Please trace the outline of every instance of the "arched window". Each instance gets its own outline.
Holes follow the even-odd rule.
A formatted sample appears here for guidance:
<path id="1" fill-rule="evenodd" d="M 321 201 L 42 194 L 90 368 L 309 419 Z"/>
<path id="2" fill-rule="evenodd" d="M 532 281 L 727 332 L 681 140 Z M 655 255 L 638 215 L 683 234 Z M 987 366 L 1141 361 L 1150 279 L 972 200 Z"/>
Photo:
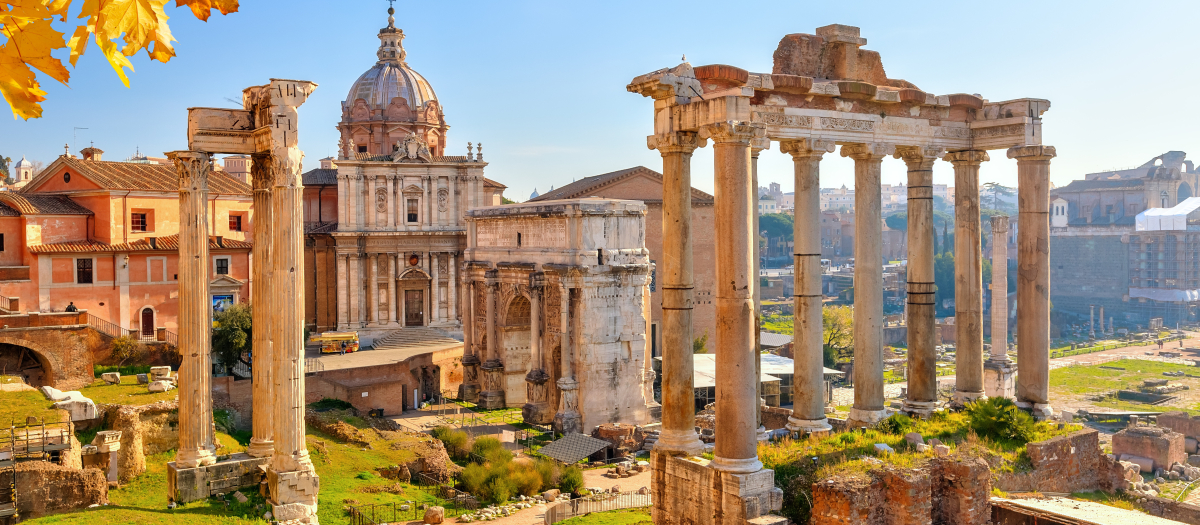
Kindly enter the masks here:
<path id="1" fill-rule="evenodd" d="M 1160 195 L 1161 204 L 1160 207 L 1165 208 L 1169 206 L 1167 205 L 1169 196 L 1167 192 L 1166 191 L 1162 191 Z"/>

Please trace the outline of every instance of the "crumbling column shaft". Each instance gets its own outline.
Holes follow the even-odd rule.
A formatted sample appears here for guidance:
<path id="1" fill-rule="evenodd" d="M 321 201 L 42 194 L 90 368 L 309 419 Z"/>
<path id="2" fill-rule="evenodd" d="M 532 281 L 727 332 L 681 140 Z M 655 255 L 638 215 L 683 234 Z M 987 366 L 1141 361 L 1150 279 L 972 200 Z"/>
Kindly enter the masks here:
<path id="1" fill-rule="evenodd" d="M 654 447 L 658 450 L 697 456 L 704 447 L 694 429 L 695 409 L 693 382 L 693 333 L 692 316 L 694 287 L 691 221 L 692 215 L 690 164 L 693 151 L 705 142 L 689 131 L 648 138 L 652 146 L 662 154 L 664 181 L 662 222 L 663 254 L 657 270 L 662 280 L 662 431 Z"/>
<path id="2" fill-rule="evenodd" d="M 855 159 L 855 232 L 854 241 L 855 253 L 854 288 L 854 404 L 848 420 L 857 424 L 875 424 L 886 416 L 884 404 L 882 343 L 882 274 L 881 161 L 886 156 L 892 154 L 894 147 L 886 144 L 872 143 L 842 145 L 841 155 Z"/>
<path id="3" fill-rule="evenodd" d="M 793 388 L 793 411 L 786 428 L 794 432 L 823 432 L 831 430 L 824 412 L 825 404 L 822 315 L 823 304 L 821 254 L 819 165 L 823 155 L 834 150 L 835 146 L 831 140 L 809 140 L 781 142 L 781 151 L 792 156 L 794 163 L 795 212 L 794 231 L 794 331 L 793 356 L 794 365 Z"/>
<path id="4" fill-rule="evenodd" d="M 953 163 L 955 174 L 955 259 L 956 390 L 954 402 L 961 405 L 984 396 L 983 371 L 982 266 L 979 200 L 979 165 L 989 159 L 986 151 L 969 150 L 948 153 L 945 159 Z"/>
<path id="5" fill-rule="evenodd" d="M 1047 417 L 1053 413 L 1050 406 L 1048 382 L 1049 362 L 1050 267 L 1049 258 L 1049 162 L 1057 154 L 1053 146 L 1022 146 L 1008 149 L 1008 157 L 1017 159 L 1018 173 L 1018 276 L 1017 280 L 1018 308 L 1017 348 L 1018 356 L 1018 371 L 1017 394 L 1018 403 L 1032 408 L 1036 416 Z"/>
<path id="6" fill-rule="evenodd" d="M 716 292 L 717 320 L 716 330 L 717 366 L 716 407 L 717 411 L 715 457 L 711 465 L 718 470 L 737 473 L 755 472 L 763 468 L 758 459 L 756 433 L 758 398 L 754 348 L 754 320 L 753 273 L 753 217 L 757 203 L 757 189 L 752 187 L 750 159 L 751 140 L 766 131 L 759 126 L 745 122 L 729 121 L 705 126 L 701 131 L 701 136 L 714 140 L 715 184 L 716 282 L 721 283 Z"/>
<path id="7" fill-rule="evenodd" d="M 271 192 L 273 181 L 269 155 L 254 155 L 252 159 L 251 178 L 253 185 L 253 205 L 254 209 L 253 228 L 254 239 L 252 277 L 253 284 L 252 293 L 252 380 L 253 402 L 252 437 L 247 452 L 254 457 L 269 457 L 273 455 L 274 414 L 272 397 L 274 360 L 271 345 L 272 316 L 276 309 L 273 304 L 271 246 L 271 240 L 273 236 Z M 342 277 L 344 267 L 343 258 L 338 255 L 338 278 Z M 342 295 L 339 289 L 339 317 L 341 317 Z"/>
<path id="8" fill-rule="evenodd" d="M 940 149 L 908 147 L 898 150 L 896 156 L 905 160 L 908 170 L 907 291 L 907 342 L 908 346 L 907 379 L 907 397 L 904 403 L 904 410 L 909 413 L 925 416 L 931 413 L 937 405 L 936 350 L 936 338 L 934 258 L 933 188 L 932 169 Z"/>
<path id="9" fill-rule="evenodd" d="M 211 339 L 212 309 L 209 288 L 208 201 L 208 178 L 212 168 L 211 155 L 202 152 L 176 151 L 167 154 L 174 162 L 179 178 L 180 231 L 179 238 L 179 345 L 182 361 L 178 374 L 179 400 L 179 445 L 175 461 L 177 468 L 193 468 L 215 463 L 211 386 L 212 367 L 211 358 Z"/>

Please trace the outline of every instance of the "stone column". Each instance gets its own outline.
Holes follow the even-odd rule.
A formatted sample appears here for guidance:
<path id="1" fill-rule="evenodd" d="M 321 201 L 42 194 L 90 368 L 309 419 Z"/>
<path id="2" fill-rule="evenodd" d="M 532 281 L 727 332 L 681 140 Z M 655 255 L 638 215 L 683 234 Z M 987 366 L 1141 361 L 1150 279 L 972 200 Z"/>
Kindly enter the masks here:
<path id="1" fill-rule="evenodd" d="M 179 349 L 183 359 L 179 369 L 179 444 L 175 462 L 176 468 L 194 468 L 216 463 L 213 428 L 211 385 L 212 368 L 211 357 L 211 338 L 212 308 L 209 290 L 208 197 L 208 180 L 212 167 L 211 155 L 202 152 L 176 151 L 167 153 L 174 164 L 179 177 L 179 206 L 180 220 L 179 249 Z"/>
<path id="2" fill-rule="evenodd" d="M 908 170 L 907 290 L 906 320 L 908 352 L 907 375 L 907 395 L 903 409 L 906 413 L 928 417 L 937 405 L 935 289 L 934 268 L 934 244 L 932 167 L 942 152 L 940 148 L 924 147 L 898 147 L 895 157 L 905 160 Z"/>
<path id="3" fill-rule="evenodd" d="M 695 431 L 695 414 L 693 378 L 693 327 L 692 318 L 694 285 L 691 223 L 692 215 L 690 164 L 692 152 L 706 142 L 691 132 L 676 132 L 648 137 L 648 146 L 658 149 L 663 159 L 664 190 L 663 194 L 662 225 L 663 254 L 657 268 L 661 276 L 662 312 L 662 429 L 655 450 L 698 456 L 704 447 Z M 564 288 L 563 304 L 565 321 L 566 292 Z"/>
<path id="4" fill-rule="evenodd" d="M 458 277 L 458 272 L 456 264 L 456 257 L 454 252 L 447 253 L 449 273 L 447 298 L 448 306 L 448 316 L 450 321 L 455 321 L 458 319 L 457 310 L 457 304 L 459 299 L 457 283 Z"/>
<path id="5" fill-rule="evenodd" d="M 794 163 L 795 213 L 794 230 L 794 330 L 793 355 L 794 370 L 793 383 L 793 410 L 786 427 L 792 432 L 823 433 L 832 430 L 825 415 L 822 322 L 822 289 L 819 165 L 823 155 L 836 149 L 833 141 L 817 139 L 780 142 L 781 151 L 792 156 Z"/>
<path id="6" fill-rule="evenodd" d="M 346 181 L 346 216 L 345 227 L 339 226 L 339 230 L 346 231 L 353 231 L 358 229 L 358 201 L 361 192 L 359 186 L 362 175 L 362 166 L 357 166 L 353 175 L 348 175 Z"/>
<path id="7" fill-rule="evenodd" d="M 361 327 L 362 313 L 361 315 L 360 301 L 362 282 L 359 261 L 360 253 L 347 254 L 347 262 L 349 266 L 349 278 L 348 289 L 350 318 L 349 327 L 353 330 Z"/>
<path id="8" fill-rule="evenodd" d="M 396 202 L 393 189 L 395 177 L 395 174 L 387 174 L 385 179 L 386 189 L 386 198 L 387 202 L 386 211 L 387 216 L 386 221 L 387 230 L 391 231 L 395 229 L 396 206 Z"/>
<path id="9" fill-rule="evenodd" d="M 756 386 L 753 282 L 758 278 L 754 274 L 753 227 L 757 189 L 751 187 L 751 139 L 765 135 L 765 127 L 747 122 L 727 121 L 701 127 L 700 136 L 714 141 L 715 188 L 716 282 L 725 284 L 717 287 L 717 319 L 716 328 L 717 368 L 723 372 L 717 377 L 717 412 L 715 457 L 711 464 L 714 469 L 732 473 L 748 473 L 762 470 L 762 464 L 757 457 L 757 413 L 759 404 Z"/>
<path id="10" fill-rule="evenodd" d="M 386 275 L 387 282 L 388 310 L 388 317 L 389 325 L 394 325 L 398 324 L 399 320 L 397 316 L 397 297 L 396 282 L 397 254 L 386 254 L 388 265 L 388 271 Z"/>
<path id="11" fill-rule="evenodd" d="M 979 165 L 989 159 L 986 151 L 976 150 L 949 152 L 944 158 L 953 164 L 955 173 L 955 316 L 956 338 L 956 390 L 953 403 L 960 406 L 984 396 L 983 373 L 983 325 L 981 233 L 979 204 Z"/>
<path id="12" fill-rule="evenodd" d="M 337 177 L 338 185 L 338 203 L 348 203 L 350 195 L 349 191 L 348 176 L 339 174 Z M 348 229 L 349 225 L 347 209 L 348 211 L 348 206 L 342 205 L 338 207 L 338 216 L 339 230 Z"/>
<path id="13" fill-rule="evenodd" d="M 463 359 L 464 377 L 462 391 L 460 395 L 461 399 L 474 403 L 478 401 L 480 386 L 478 380 L 479 366 L 481 362 L 479 355 L 478 341 L 479 337 L 476 328 L 475 323 L 477 316 L 475 309 L 475 299 L 476 287 L 467 270 L 464 270 L 466 299 L 464 306 L 463 330 L 464 334 L 464 350 L 465 354 Z"/>
<path id="14" fill-rule="evenodd" d="M 751 286 L 753 291 L 753 325 L 752 329 L 753 339 L 752 349 L 754 357 L 755 371 L 755 409 L 756 420 L 755 425 L 758 441 L 765 441 L 769 438 L 762 420 L 762 407 L 766 404 L 762 396 L 761 365 L 761 281 L 760 212 L 758 208 L 759 196 L 759 189 L 757 168 L 760 152 L 770 148 L 770 140 L 764 136 L 751 139 L 751 173 L 752 201 L 751 210 L 753 221 L 751 232 L 753 245 Z"/>
<path id="15" fill-rule="evenodd" d="M 1089 337 L 1095 340 L 1095 305 L 1089 305 L 1090 309 L 1089 318 Z M 1103 325 L 1102 326 L 1102 333 L 1103 331 Z M 994 265 L 993 268 L 994 271 Z"/>
<path id="16" fill-rule="evenodd" d="M 542 313 L 541 300 L 544 284 L 544 274 L 539 272 L 530 275 L 530 305 L 531 309 L 530 326 L 531 358 L 530 371 L 526 375 L 527 387 L 527 403 L 523 406 L 522 411 L 524 421 L 537 424 L 547 424 L 552 422 L 554 414 L 551 412 L 547 397 L 547 383 L 550 377 L 545 368 L 544 350 L 542 344 Z"/>
<path id="17" fill-rule="evenodd" d="M 433 212 L 434 208 L 433 201 L 435 191 L 433 187 L 436 179 L 430 176 L 423 177 L 424 183 L 424 219 L 423 223 L 427 229 L 432 229 L 434 222 Z"/>
<path id="18" fill-rule="evenodd" d="M 349 267 L 349 255 L 339 253 L 336 254 L 337 266 L 337 277 L 338 311 L 337 315 L 338 329 L 342 331 L 350 330 L 350 309 L 349 286 L 350 282 Z"/>
<path id="19" fill-rule="evenodd" d="M 561 393 L 559 409 L 554 418 L 554 429 L 563 434 L 582 433 L 582 417 L 578 410 L 578 383 L 575 378 L 575 361 L 574 354 L 576 341 L 571 332 L 574 325 L 571 321 L 570 297 L 569 288 L 566 283 L 563 275 L 564 282 L 560 286 L 561 299 L 560 304 L 561 336 L 561 363 L 562 375 L 557 382 Z"/>
<path id="20" fill-rule="evenodd" d="M 259 408 L 252 411 L 252 437 L 247 453 L 254 457 L 270 457 L 274 452 L 273 435 L 274 429 L 272 403 L 272 374 L 274 365 L 271 344 L 272 315 L 275 310 L 272 289 L 272 262 L 270 257 L 273 234 L 271 191 L 274 179 L 269 155 L 252 155 L 251 180 L 253 187 L 253 231 L 254 235 L 252 277 L 252 324 L 255 328 L 252 332 L 252 378 L 253 406 Z M 338 273 L 339 285 L 343 272 L 342 258 L 338 256 Z M 341 316 L 343 296 L 339 293 L 339 321 L 345 318 Z"/>
<path id="21" fill-rule="evenodd" d="M 1056 154 L 1053 146 L 1021 146 L 1008 149 L 1007 156 L 1018 161 L 1018 276 L 1017 281 L 1018 307 L 1017 349 L 1018 355 L 1018 378 L 1016 391 L 1018 404 L 1031 409 L 1036 417 L 1047 418 L 1054 414 L 1050 405 L 1048 384 L 1049 362 L 1050 265 L 1049 259 L 1049 163 Z"/>
<path id="22" fill-rule="evenodd" d="M 483 391 L 480 395 L 480 405 L 488 409 L 506 407 L 504 379 L 504 366 L 499 356 L 499 335 L 496 325 L 496 298 L 499 284 L 498 271 L 493 269 L 486 272 L 487 299 L 486 306 L 486 321 L 487 331 L 486 336 L 487 358 L 481 367 L 484 377 Z"/>
<path id="23" fill-rule="evenodd" d="M 873 425 L 887 417 L 884 402 L 882 344 L 882 274 L 881 162 L 884 157 L 893 154 L 894 146 L 882 143 L 842 145 L 841 155 L 855 160 L 854 317 L 854 403 L 847 424 Z"/>
<path id="24" fill-rule="evenodd" d="M 985 394 L 990 397 L 1014 398 L 1014 378 L 1015 368 L 1008 355 L 1008 342 L 1007 325 L 1008 321 L 1007 298 L 1007 252 L 1008 216 L 997 215 L 991 218 L 992 232 L 993 267 L 991 287 L 992 305 L 991 315 L 992 337 L 991 354 L 989 360 L 984 363 L 984 384 Z"/>
<path id="25" fill-rule="evenodd" d="M 1102 304 L 1100 307 L 1100 315 L 1101 333 L 1105 335 L 1109 332 L 1105 330 L 1104 323 L 1105 315 L 1104 311 L 1104 307 Z M 1110 321 L 1108 326 L 1110 331 L 1112 327 L 1111 321 Z"/>
<path id="26" fill-rule="evenodd" d="M 440 279 L 440 254 L 436 253 L 430 253 L 430 268 L 432 277 L 430 302 L 431 306 L 430 318 L 432 322 L 440 322 L 442 319 L 440 305 L 440 292 L 441 288 Z"/>
<path id="27" fill-rule="evenodd" d="M 459 190 L 462 184 L 460 177 L 456 174 L 448 179 L 449 203 L 450 220 L 449 224 L 452 229 L 458 229 L 461 218 L 459 211 L 459 200 L 461 192 Z"/>
<path id="28" fill-rule="evenodd" d="M 373 253 L 368 255 L 366 260 L 369 267 L 367 272 L 368 286 L 367 309 L 369 313 L 369 318 L 368 322 L 372 325 L 379 326 L 380 318 L 380 314 L 378 306 L 378 254 Z"/>
<path id="29" fill-rule="evenodd" d="M 378 230 L 378 216 L 376 190 L 378 180 L 377 175 L 369 175 L 366 181 L 366 201 L 364 204 L 364 210 L 366 214 L 365 221 L 368 230 Z"/>

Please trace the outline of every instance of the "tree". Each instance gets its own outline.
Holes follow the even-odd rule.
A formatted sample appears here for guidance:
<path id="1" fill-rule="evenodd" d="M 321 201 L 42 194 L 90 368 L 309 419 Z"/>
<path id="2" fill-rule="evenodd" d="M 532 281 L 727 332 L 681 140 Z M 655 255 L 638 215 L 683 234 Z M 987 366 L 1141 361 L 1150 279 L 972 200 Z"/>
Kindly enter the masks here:
<path id="1" fill-rule="evenodd" d="M 852 357 L 854 344 L 853 329 L 853 308 L 849 306 L 830 306 L 822 308 L 823 342 L 823 348 L 826 353 L 830 353 L 840 361 L 847 361 Z"/>
<path id="2" fill-rule="evenodd" d="M 693 354 L 702 354 L 707 353 L 707 348 L 706 348 L 709 337 L 707 331 L 701 336 L 694 339 L 693 344 Z"/>
<path id="3" fill-rule="evenodd" d="M 765 214 L 760 216 L 759 221 L 759 229 L 761 234 L 765 235 L 767 242 L 767 251 L 763 254 L 770 256 L 771 239 L 783 239 L 784 242 L 792 241 L 794 237 L 794 220 L 791 215 L 775 213 L 777 214 Z"/>
<path id="4" fill-rule="evenodd" d="M 175 41 L 168 26 L 164 6 L 168 0 L 84 0 L 78 19 L 86 19 L 85 23 L 75 26 L 69 42 L 53 25 L 54 21 L 74 26 L 66 20 L 72 0 L 0 0 L 0 35 L 5 39 L 0 48 L 0 93 L 8 103 L 16 118 L 40 118 L 47 93 L 40 87 L 34 69 L 67 86 L 71 75 L 61 60 L 50 55 L 53 51 L 69 48 L 69 63 L 74 67 L 94 35 L 96 44 L 126 87 L 130 84 L 125 70 L 134 70 L 129 58 L 144 49 L 150 59 L 165 63 L 176 55 L 171 43 Z M 176 6 L 188 6 L 197 18 L 206 22 L 214 8 L 226 15 L 238 11 L 238 0 L 175 0 Z M 118 40 L 125 45 L 119 49 Z"/>
<path id="5" fill-rule="evenodd" d="M 949 250 L 935 256 L 935 278 L 936 292 L 935 297 L 938 306 L 934 308 L 940 308 L 942 301 L 948 299 L 953 300 L 955 291 L 954 264 L 954 253 Z"/>
<path id="6" fill-rule="evenodd" d="M 3 178 L 4 184 L 9 185 L 13 184 L 12 175 L 9 167 L 12 162 L 12 158 L 0 156 L 0 178 Z"/>
<path id="7" fill-rule="evenodd" d="M 231 367 L 240 362 L 249 364 L 248 360 L 243 358 L 243 354 L 252 359 L 252 307 L 245 303 L 240 303 L 228 307 L 214 315 L 214 328 L 212 334 L 212 342 L 213 352 L 224 366 Z"/>
<path id="8" fill-rule="evenodd" d="M 991 193 L 992 197 L 992 204 L 991 208 L 995 210 L 1003 210 L 1008 208 L 1009 204 L 1005 201 L 1001 201 L 1000 197 L 1012 197 L 1015 193 L 1015 188 L 1005 186 L 994 182 L 984 183 L 983 193 Z"/>
<path id="9" fill-rule="evenodd" d="M 907 230 L 907 211 L 900 211 L 887 216 L 885 219 L 885 224 L 891 229 L 905 231 Z"/>

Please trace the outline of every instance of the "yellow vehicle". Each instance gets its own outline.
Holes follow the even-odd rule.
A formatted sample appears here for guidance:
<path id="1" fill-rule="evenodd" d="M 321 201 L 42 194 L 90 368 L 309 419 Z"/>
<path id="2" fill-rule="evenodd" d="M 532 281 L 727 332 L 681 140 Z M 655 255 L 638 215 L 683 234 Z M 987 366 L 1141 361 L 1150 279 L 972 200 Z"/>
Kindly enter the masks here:
<path id="1" fill-rule="evenodd" d="M 357 332 L 325 332 L 321 334 L 312 337 L 312 341 L 321 343 L 321 354 L 341 354 L 359 351 L 359 341 Z"/>

